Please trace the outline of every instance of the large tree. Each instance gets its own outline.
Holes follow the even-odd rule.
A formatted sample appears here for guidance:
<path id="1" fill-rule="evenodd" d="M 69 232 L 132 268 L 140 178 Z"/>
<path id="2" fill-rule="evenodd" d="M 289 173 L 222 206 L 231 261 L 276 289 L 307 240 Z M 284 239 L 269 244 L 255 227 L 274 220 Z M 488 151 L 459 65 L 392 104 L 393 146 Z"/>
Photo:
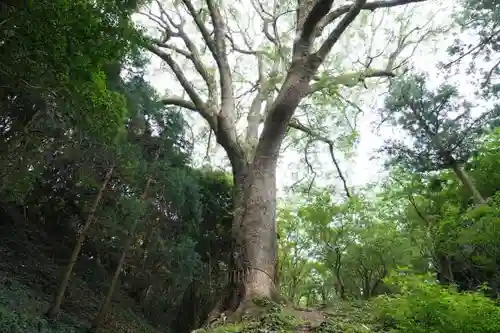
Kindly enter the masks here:
<path id="1" fill-rule="evenodd" d="M 387 53 L 387 63 L 375 69 L 373 60 L 381 50 L 376 47 L 372 48 L 363 66 L 354 72 L 339 74 L 327 67 L 329 54 L 346 30 L 359 15 L 366 25 L 367 13 L 381 8 L 390 8 L 424 0 L 397 0 L 375 1 L 357 0 L 332 8 L 334 0 L 302 0 L 295 3 L 278 1 L 267 3 L 255 1 L 230 3 L 183 0 L 170 3 L 155 0 L 150 8 L 146 8 L 143 14 L 156 23 L 162 37 L 145 37 L 145 47 L 167 64 L 188 98 L 166 98 L 164 102 L 194 111 L 201 115 L 208 123 L 217 141 L 225 151 L 232 167 L 235 184 L 235 211 L 232 232 L 234 243 L 234 253 L 227 291 L 214 310 L 241 313 L 254 297 L 277 298 L 275 284 L 277 248 L 275 219 L 276 201 L 276 171 L 280 149 L 289 127 L 302 131 L 330 145 L 332 141 L 299 122 L 294 116 L 301 101 L 316 95 L 333 94 L 343 86 L 353 87 L 369 78 L 392 77 L 401 63 L 397 63 L 404 48 L 417 42 L 408 38 L 408 26 L 404 36 L 396 39 L 394 50 L 381 49 Z M 249 91 L 241 95 L 246 96 L 253 93 L 253 97 L 248 103 L 240 97 L 240 85 L 253 80 L 240 73 L 240 69 L 246 66 L 258 68 L 256 79 Z M 260 42 L 241 27 L 242 17 L 256 14 L 251 29 L 259 23 Z M 242 135 L 239 131 L 243 113 L 246 115 L 246 130 Z M 230 57 L 231 52 L 235 54 L 235 59 Z"/>

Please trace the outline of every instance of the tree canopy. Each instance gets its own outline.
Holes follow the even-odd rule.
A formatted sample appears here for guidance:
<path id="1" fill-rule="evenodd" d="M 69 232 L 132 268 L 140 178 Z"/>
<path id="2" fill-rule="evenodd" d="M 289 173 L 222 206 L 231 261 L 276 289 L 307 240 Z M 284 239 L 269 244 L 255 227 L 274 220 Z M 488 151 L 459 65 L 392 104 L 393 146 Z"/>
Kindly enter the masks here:
<path id="1" fill-rule="evenodd" d="M 0 125 L 0 332 L 35 332 L 58 333 L 95 332 L 241 332 L 468 332 L 491 333 L 499 331 L 500 179 L 500 119 L 498 93 L 497 2 L 462 0 L 448 16 L 442 9 L 450 5 L 429 0 L 386 0 L 238 2 L 178 1 L 55 0 L 51 1 L 1 2 Z M 217 145 L 225 152 L 223 163 L 217 163 Z M 155 76 L 160 65 L 162 80 Z"/>

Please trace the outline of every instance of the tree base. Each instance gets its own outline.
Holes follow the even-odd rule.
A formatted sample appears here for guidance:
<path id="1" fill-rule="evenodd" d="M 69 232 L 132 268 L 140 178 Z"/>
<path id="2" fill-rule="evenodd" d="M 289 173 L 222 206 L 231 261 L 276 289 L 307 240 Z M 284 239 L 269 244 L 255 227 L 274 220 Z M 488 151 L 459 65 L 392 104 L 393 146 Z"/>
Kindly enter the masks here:
<path id="1" fill-rule="evenodd" d="M 276 298 L 282 302 L 280 303 L 267 298 L 255 298 L 252 300 L 243 301 L 234 312 L 228 314 L 222 313 L 219 317 L 204 328 L 193 331 L 192 333 L 221 333 L 230 332 L 234 333 L 261 332 L 322 332 L 330 332 L 323 330 L 326 319 L 325 314 L 320 311 L 302 311 L 294 309 L 288 302 L 284 302 L 283 297 L 276 295 Z M 339 332 L 336 330 L 332 332 Z"/>
<path id="2" fill-rule="evenodd" d="M 219 320 L 229 320 L 233 322 L 241 321 L 245 317 L 258 317 L 262 312 L 266 312 L 267 308 L 266 304 L 280 306 L 291 306 L 291 304 L 285 297 L 281 296 L 275 288 L 272 288 L 270 292 L 270 297 L 254 297 L 247 295 L 245 286 L 242 284 L 238 285 L 234 284 L 228 286 L 224 295 L 215 306 L 208 318 L 205 326 L 213 323 Z"/>

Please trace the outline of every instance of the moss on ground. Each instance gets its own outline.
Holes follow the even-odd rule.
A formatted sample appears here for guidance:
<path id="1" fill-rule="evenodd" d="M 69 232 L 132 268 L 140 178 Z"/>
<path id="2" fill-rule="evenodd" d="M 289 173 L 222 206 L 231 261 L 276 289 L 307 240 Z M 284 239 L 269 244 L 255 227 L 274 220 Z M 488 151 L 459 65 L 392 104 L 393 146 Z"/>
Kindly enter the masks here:
<path id="1" fill-rule="evenodd" d="M 309 332 L 314 333 L 359 333 L 378 332 L 374 327 L 365 322 L 368 317 L 364 309 L 349 305 L 344 304 L 333 309 L 327 310 L 301 310 L 279 305 L 268 300 L 255 300 L 254 305 L 263 311 L 251 311 L 253 315 L 244 317 L 241 322 L 232 322 L 220 319 L 208 327 L 195 331 L 199 333 L 303 333 Z"/>
<path id="2" fill-rule="evenodd" d="M 103 295 L 96 292 L 77 276 L 73 277 L 61 312 L 56 321 L 47 320 L 44 315 L 49 307 L 61 268 L 42 256 L 32 257 L 31 265 L 23 264 L 27 261 L 20 255 L 15 256 L 10 250 L 0 247 L 0 252 L 3 256 L 0 266 L 0 333 L 78 333 L 86 331 L 99 308 Z M 153 328 L 129 306 L 131 302 L 115 303 L 106 318 L 103 333 L 123 333 L 127 332 L 148 333 L 157 333 L 158 331 Z M 121 300 L 123 296 L 119 295 Z"/>

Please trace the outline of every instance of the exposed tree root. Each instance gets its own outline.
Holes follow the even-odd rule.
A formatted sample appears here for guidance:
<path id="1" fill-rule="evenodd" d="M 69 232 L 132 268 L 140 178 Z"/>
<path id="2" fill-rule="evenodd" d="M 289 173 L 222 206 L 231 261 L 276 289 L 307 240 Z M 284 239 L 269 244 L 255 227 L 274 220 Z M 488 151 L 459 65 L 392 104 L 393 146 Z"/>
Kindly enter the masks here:
<path id="1" fill-rule="evenodd" d="M 305 333 L 306 332 L 324 332 L 321 327 L 326 321 L 325 314 L 321 311 L 304 311 L 296 310 L 291 306 L 285 304 L 281 304 L 268 298 L 256 298 L 244 300 L 235 311 L 226 316 L 225 313 L 204 328 L 194 331 L 198 333 L 212 333 L 239 332 L 243 333 L 264 331 L 289 332 Z M 283 298 L 276 294 L 276 300 L 283 300 Z"/>

